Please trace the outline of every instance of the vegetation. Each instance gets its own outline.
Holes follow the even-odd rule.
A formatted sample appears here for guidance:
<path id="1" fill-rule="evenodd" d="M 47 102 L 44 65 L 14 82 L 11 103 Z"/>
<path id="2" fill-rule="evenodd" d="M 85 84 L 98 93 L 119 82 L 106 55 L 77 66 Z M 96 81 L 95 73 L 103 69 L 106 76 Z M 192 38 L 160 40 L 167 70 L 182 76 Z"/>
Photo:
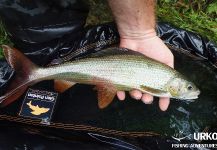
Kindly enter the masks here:
<path id="1" fill-rule="evenodd" d="M 217 42 L 217 1 L 215 0 L 162 0 L 158 1 L 157 9 L 157 13 L 159 20 L 168 22 L 178 27 L 201 34 L 202 36 L 207 37 L 211 40 Z"/>
<path id="2" fill-rule="evenodd" d="M 5 44 L 9 44 L 10 43 L 10 39 L 9 41 L 6 31 L 4 29 L 2 24 L 0 22 L 0 45 Z M 4 57 L 3 56 L 2 52 L 2 48 L 0 46 L 0 58 Z"/>

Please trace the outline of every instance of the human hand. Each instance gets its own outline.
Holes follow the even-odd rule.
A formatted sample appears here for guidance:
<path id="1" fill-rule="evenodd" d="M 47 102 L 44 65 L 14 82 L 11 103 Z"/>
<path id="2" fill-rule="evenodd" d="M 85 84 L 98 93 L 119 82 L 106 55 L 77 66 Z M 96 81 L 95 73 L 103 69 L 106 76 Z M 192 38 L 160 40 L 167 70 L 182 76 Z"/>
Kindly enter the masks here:
<path id="1" fill-rule="evenodd" d="M 166 64 L 173 68 L 174 66 L 174 58 L 172 53 L 171 52 L 159 37 L 156 36 L 156 33 L 152 33 L 150 34 L 145 36 L 141 36 L 137 37 L 136 36 L 130 37 L 124 37 L 120 39 L 120 47 L 123 47 L 131 49 L 139 52 L 149 57 Z M 137 90 L 132 90 L 134 91 L 130 91 L 130 95 L 137 100 L 141 100 L 146 104 L 151 104 L 153 101 L 153 96 L 149 94 L 145 93 L 143 93 Z M 169 106 L 170 100 L 168 97 L 160 97 L 159 104 L 160 109 L 163 111 L 167 110 L 168 106 Z M 123 91 L 119 91 L 118 90 L 117 95 L 120 100 L 124 100 L 125 98 L 125 92 Z"/>

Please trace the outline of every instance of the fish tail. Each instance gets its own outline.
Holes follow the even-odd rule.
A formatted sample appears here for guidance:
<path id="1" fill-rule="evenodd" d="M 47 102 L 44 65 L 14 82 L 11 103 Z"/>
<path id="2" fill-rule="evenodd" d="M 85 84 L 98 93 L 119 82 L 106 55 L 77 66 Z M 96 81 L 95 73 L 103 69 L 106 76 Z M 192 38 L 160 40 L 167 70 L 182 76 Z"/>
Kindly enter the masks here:
<path id="1" fill-rule="evenodd" d="M 38 78 L 37 75 L 34 75 L 34 71 L 38 69 L 38 67 L 34 64 L 23 54 L 14 48 L 12 48 L 6 45 L 3 45 L 2 47 L 5 58 L 10 66 L 11 66 L 13 70 L 14 68 L 15 74 L 9 84 L 6 88 L 3 96 L 0 97 L 0 100 L 1 106 L 6 106 L 11 103 L 17 99 L 26 91 L 27 87 L 33 84 L 37 79 Z"/>

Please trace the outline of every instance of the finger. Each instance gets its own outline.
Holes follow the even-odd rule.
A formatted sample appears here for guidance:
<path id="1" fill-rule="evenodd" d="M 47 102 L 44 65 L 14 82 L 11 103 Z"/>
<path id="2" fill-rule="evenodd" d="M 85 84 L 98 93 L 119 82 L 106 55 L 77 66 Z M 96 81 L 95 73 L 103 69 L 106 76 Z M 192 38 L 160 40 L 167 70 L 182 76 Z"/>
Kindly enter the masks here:
<path id="1" fill-rule="evenodd" d="M 125 99 L 125 92 L 123 91 L 118 91 L 117 94 L 118 99 L 122 101 Z"/>
<path id="2" fill-rule="evenodd" d="M 142 101 L 146 104 L 151 104 L 153 101 L 153 96 L 149 94 L 143 94 L 142 99 Z"/>
<path id="3" fill-rule="evenodd" d="M 173 60 L 172 62 L 168 62 L 167 65 L 173 68 L 174 68 L 174 65 Z"/>
<path id="4" fill-rule="evenodd" d="M 167 63 L 166 64 L 171 67 L 174 68 L 174 56 L 171 54 L 172 55 L 170 61 Z"/>
<path id="5" fill-rule="evenodd" d="M 136 90 L 134 90 L 130 91 L 130 93 L 131 97 L 137 100 L 140 100 L 142 97 L 142 93 L 140 91 Z"/>
<path id="6" fill-rule="evenodd" d="M 169 105 L 170 101 L 170 99 L 166 97 L 161 97 L 159 101 L 159 106 L 162 111 L 166 111 Z"/>

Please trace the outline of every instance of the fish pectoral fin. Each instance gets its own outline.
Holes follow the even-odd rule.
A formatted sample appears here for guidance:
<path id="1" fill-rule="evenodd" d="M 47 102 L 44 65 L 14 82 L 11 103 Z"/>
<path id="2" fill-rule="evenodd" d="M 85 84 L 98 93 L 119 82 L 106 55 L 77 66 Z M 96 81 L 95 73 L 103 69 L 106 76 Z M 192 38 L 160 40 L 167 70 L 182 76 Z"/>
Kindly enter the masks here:
<path id="1" fill-rule="evenodd" d="M 54 87 L 55 91 L 60 92 L 58 93 L 63 93 L 64 92 L 68 89 L 72 87 L 72 86 L 76 84 L 76 83 L 70 81 L 62 80 L 54 80 Z"/>
<path id="2" fill-rule="evenodd" d="M 98 92 L 98 105 L 100 109 L 102 109 L 108 106 L 113 100 L 117 92 L 117 89 L 112 85 L 98 85 L 97 84 L 96 89 Z"/>
<path id="3" fill-rule="evenodd" d="M 169 95 L 170 94 L 166 91 L 161 90 L 157 89 L 153 89 L 153 88 L 146 86 L 142 85 L 139 87 L 147 93 L 155 96 L 163 96 L 168 97 Z"/>

